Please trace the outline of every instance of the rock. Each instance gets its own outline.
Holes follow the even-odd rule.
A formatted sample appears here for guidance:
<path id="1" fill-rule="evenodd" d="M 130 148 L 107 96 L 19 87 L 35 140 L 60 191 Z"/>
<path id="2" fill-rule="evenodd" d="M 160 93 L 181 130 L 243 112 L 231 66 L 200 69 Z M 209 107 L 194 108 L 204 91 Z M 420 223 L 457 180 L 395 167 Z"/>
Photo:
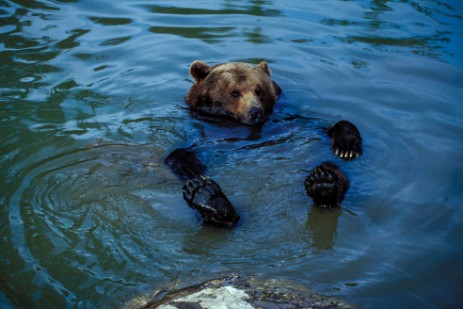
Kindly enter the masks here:
<path id="1" fill-rule="evenodd" d="M 291 283 L 278 280 L 265 280 L 254 277 L 240 276 L 230 276 L 212 280 L 199 284 L 170 291 L 168 290 L 159 290 L 153 293 L 151 299 L 147 300 L 145 304 L 138 302 L 135 307 L 133 303 L 127 308 L 148 308 L 177 309 L 222 309 L 283 308 L 341 308 L 345 309 L 353 307 L 345 301 L 335 297 L 327 296 L 314 293 L 302 286 Z"/>

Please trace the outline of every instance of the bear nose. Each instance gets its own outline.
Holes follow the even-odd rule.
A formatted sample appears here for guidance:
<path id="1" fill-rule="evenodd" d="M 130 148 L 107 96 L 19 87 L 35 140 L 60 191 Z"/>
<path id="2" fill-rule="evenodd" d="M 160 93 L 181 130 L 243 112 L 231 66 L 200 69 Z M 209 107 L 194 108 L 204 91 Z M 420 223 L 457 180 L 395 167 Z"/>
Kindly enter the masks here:
<path id="1" fill-rule="evenodd" d="M 249 118 L 252 124 L 258 124 L 262 122 L 263 120 L 263 110 L 262 108 L 252 107 L 249 112 Z"/>

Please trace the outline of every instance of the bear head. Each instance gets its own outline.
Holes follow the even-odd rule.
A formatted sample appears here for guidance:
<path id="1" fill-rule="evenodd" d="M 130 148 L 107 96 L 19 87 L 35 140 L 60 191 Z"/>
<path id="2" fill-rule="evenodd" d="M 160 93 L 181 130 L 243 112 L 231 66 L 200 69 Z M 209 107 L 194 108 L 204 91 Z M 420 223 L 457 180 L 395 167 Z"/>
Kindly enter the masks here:
<path id="1" fill-rule="evenodd" d="M 281 90 L 279 86 L 270 79 L 271 73 L 268 64 L 264 62 L 259 63 L 257 66 L 240 62 L 219 64 L 214 66 L 209 66 L 205 63 L 201 61 L 194 61 L 190 66 L 190 74 L 194 78 L 195 82 L 189 90 L 185 99 L 191 109 L 211 115 L 219 115 L 231 117 L 244 124 L 251 125 L 258 125 L 263 123 L 268 115 L 272 113 L 273 108 L 279 97 Z"/>

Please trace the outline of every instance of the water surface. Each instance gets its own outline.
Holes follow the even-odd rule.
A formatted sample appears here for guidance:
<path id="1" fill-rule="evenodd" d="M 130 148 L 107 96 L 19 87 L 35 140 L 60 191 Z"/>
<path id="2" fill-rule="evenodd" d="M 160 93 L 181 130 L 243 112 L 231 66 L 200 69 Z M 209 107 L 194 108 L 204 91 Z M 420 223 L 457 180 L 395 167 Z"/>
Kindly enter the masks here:
<path id="1" fill-rule="evenodd" d="M 322 293 L 343 297 L 362 308 L 434 308 L 462 306 L 461 289 L 463 281 L 462 217 L 463 137 L 463 5 L 458 1 L 297 1 L 16 1 L 0 1 L 0 305 L 7 308 L 119 307 L 132 298 L 177 282 L 196 282 L 220 275 L 236 273 L 296 281 Z M 187 110 L 182 99 L 193 82 L 187 71 L 190 63 L 198 58 L 213 64 L 229 61 L 268 62 L 283 94 L 270 120 L 260 129 L 201 119 Z M 234 231 L 204 226 L 197 214 L 187 206 L 181 195 L 182 183 L 163 165 L 163 159 L 173 148 L 193 146 L 243 218 Z M 312 207 L 303 187 L 304 178 L 313 167 L 327 159 L 339 165 L 352 182 L 341 210 L 325 211 Z M 344 118 L 358 125 L 364 140 L 364 155 L 353 162 L 344 162 L 332 155 L 324 129 Z"/>

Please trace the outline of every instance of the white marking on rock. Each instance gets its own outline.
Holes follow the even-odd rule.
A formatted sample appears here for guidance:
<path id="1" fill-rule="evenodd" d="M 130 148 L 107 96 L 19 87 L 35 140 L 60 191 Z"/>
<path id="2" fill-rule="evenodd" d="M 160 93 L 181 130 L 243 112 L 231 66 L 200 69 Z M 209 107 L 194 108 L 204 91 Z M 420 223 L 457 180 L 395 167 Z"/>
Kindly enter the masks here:
<path id="1" fill-rule="evenodd" d="M 209 288 L 205 289 L 190 295 L 173 300 L 172 303 L 179 302 L 191 302 L 200 304 L 203 308 L 226 309 L 256 309 L 252 305 L 245 301 L 250 297 L 243 291 L 231 286 L 226 286 L 215 289 Z M 166 304 L 168 305 L 163 305 L 157 308 L 166 309 L 178 309 L 172 305 Z"/>

